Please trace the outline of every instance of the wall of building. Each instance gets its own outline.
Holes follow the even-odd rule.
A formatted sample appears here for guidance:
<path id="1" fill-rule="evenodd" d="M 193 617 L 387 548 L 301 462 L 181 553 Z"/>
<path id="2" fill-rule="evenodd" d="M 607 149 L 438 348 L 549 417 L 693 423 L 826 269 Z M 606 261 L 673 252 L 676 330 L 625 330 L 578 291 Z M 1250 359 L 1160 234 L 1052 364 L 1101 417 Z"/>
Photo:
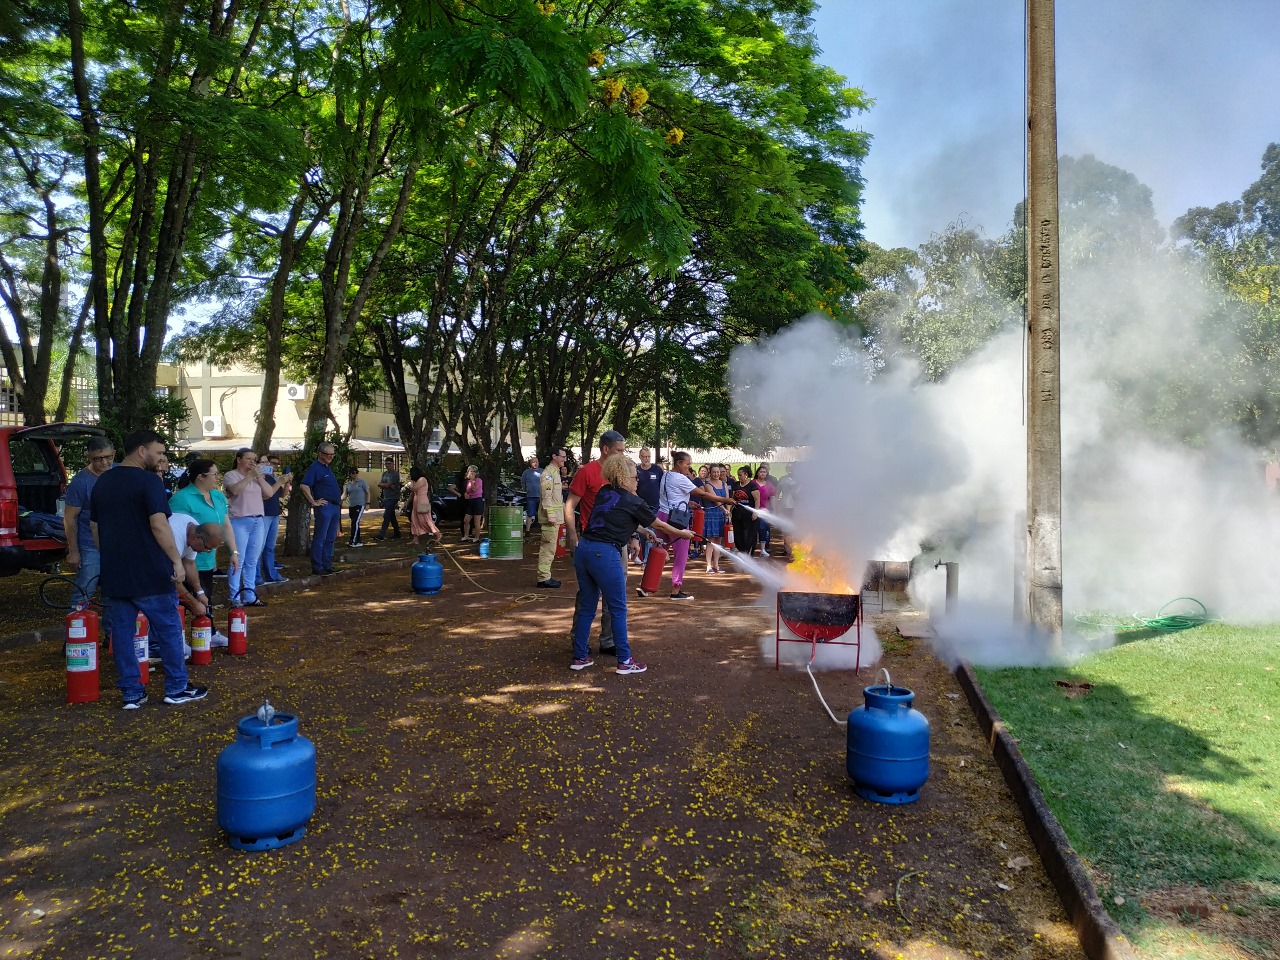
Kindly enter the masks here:
<path id="1" fill-rule="evenodd" d="M 261 372 L 244 366 L 217 367 L 205 362 L 172 366 L 175 392 L 186 400 L 193 415 L 187 425 L 186 436 L 194 446 L 206 440 L 252 440 L 265 377 Z M 306 383 L 292 384 L 282 383 L 277 390 L 273 447 L 285 448 L 304 439 L 314 386 Z M 387 430 L 396 424 L 389 393 L 382 391 L 371 404 L 357 412 L 353 438 L 399 445 Z M 344 431 L 350 419 L 350 406 L 335 396 L 332 412 Z M 221 429 L 212 433 L 204 428 L 209 419 L 221 421 Z"/>

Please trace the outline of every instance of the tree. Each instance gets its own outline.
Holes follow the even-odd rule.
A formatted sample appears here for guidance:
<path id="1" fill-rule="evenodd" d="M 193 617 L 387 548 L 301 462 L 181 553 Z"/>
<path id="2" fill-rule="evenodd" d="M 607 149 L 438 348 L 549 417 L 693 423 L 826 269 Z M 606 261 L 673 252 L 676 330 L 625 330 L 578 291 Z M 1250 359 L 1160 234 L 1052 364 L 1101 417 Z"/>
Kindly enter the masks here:
<path id="1" fill-rule="evenodd" d="M 298 145 L 294 135 L 246 81 L 251 74 L 271 71 L 274 51 L 288 44 L 289 6 L 265 0 L 250 10 L 219 0 L 199 9 L 153 0 L 125 7 L 102 0 L 68 0 L 68 16 L 61 28 L 67 42 L 71 88 L 60 92 L 59 102 L 79 126 L 78 137 L 71 139 L 82 173 L 89 228 L 89 286 L 97 351 L 97 374 L 101 408 L 124 424 L 146 422 L 171 308 L 186 292 L 189 243 L 225 228 L 202 217 L 208 210 L 227 206 L 231 195 L 269 196 L 275 182 L 274 171 Z"/>
<path id="2" fill-rule="evenodd" d="M 1220 295 L 1219 324 L 1237 335 L 1241 350 L 1229 365 L 1232 377 L 1243 388 L 1234 403 L 1236 416 L 1247 436 L 1256 442 L 1274 444 L 1280 429 L 1280 293 L 1280 144 L 1270 144 L 1263 153 L 1261 177 L 1247 188 L 1239 201 L 1227 201 L 1210 208 L 1193 208 L 1175 221 L 1172 233 L 1192 262 L 1209 273 Z"/>

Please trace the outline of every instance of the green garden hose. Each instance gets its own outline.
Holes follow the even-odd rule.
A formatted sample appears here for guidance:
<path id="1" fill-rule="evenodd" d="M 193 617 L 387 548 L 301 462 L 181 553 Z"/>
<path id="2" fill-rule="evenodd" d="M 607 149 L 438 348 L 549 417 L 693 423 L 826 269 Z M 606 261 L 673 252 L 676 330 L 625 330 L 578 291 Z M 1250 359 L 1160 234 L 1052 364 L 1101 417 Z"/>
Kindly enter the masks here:
<path id="1" fill-rule="evenodd" d="M 1159 632 L 1174 632 L 1194 628 L 1210 622 L 1218 622 L 1219 618 L 1210 616 L 1206 607 L 1202 602 L 1192 597 L 1179 597 L 1170 601 L 1160 608 L 1155 617 L 1148 618 L 1137 615 L 1119 620 L 1109 620 L 1100 615 L 1084 614 L 1076 616 L 1076 622 L 1096 627 L 1113 629 L 1117 632 L 1143 630 Z M 1168 607 L 1181 601 L 1189 601 L 1199 607 L 1199 614 L 1164 614 Z"/>

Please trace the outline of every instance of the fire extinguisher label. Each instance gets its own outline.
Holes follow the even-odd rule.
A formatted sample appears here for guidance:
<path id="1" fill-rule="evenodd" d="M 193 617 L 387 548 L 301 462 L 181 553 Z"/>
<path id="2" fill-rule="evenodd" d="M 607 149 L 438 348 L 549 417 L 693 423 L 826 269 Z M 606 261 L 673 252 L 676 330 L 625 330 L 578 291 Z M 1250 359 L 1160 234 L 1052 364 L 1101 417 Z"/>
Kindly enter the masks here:
<path id="1" fill-rule="evenodd" d="M 68 639 L 85 639 L 87 636 L 87 628 L 83 625 L 73 625 L 68 630 Z"/>
<path id="2" fill-rule="evenodd" d="M 66 663 L 68 672 L 92 672 L 98 670 L 97 659 L 97 646 L 95 642 L 85 644 L 67 644 L 66 649 Z"/>
<path id="3" fill-rule="evenodd" d="M 191 645 L 193 650 L 204 651 L 211 649 L 211 628 L 201 628 L 193 631 Z"/>
<path id="4" fill-rule="evenodd" d="M 234 618 L 231 622 L 231 632 L 245 632 L 247 635 L 247 626 L 245 618 Z"/>

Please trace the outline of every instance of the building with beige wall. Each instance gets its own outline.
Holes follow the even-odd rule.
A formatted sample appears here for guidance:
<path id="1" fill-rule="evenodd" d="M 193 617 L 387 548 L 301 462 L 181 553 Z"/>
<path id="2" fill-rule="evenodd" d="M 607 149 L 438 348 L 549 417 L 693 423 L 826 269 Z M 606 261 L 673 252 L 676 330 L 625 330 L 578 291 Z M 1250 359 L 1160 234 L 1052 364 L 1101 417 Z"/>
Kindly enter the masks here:
<path id="1" fill-rule="evenodd" d="M 182 444 L 188 450 L 212 453 L 230 451 L 252 444 L 265 376 L 261 371 L 245 366 L 218 367 L 206 362 L 161 365 L 157 375 L 157 386 L 185 399 L 191 413 Z M 405 451 L 396 421 L 390 391 L 377 390 L 369 404 L 360 406 L 354 413 L 354 424 L 350 405 L 335 391 L 331 410 L 343 433 L 350 430 L 350 448 L 360 456 L 360 466 L 367 470 L 380 469 L 385 456 L 403 457 Z M 300 382 L 280 383 L 275 404 L 275 426 L 270 446 L 271 452 L 285 455 L 302 449 L 315 384 Z M 535 436 L 522 423 L 521 438 L 526 454 L 533 452 Z M 438 453 L 440 430 L 434 431 L 429 450 Z M 411 405 L 417 394 L 417 387 L 411 380 L 406 385 Z"/>
<path id="2" fill-rule="evenodd" d="M 265 377 L 261 371 L 242 365 L 221 367 L 205 362 L 160 365 L 156 387 L 166 389 L 185 400 L 191 413 L 182 443 L 189 450 L 211 453 L 232 450 L 252 444 Z M 382 456 L 401 456 L 404 452 L 395 419 L 390 392 L 378 390 L 370 404 L 357 409 L 352 423 L 352 408 L 335 393 L 331 410 L 342 432 L 350 429 L 352 450 L 368 455 L 368 470 L 380 465 Z M 270 451 L 284 455 L 302 449 L 308 420 L 315 384 L 300 382 L 282 382 L 277 391 L 274 428 Z M 414 385 L 409 386 L 411 401 L 416 392 Z"/>

